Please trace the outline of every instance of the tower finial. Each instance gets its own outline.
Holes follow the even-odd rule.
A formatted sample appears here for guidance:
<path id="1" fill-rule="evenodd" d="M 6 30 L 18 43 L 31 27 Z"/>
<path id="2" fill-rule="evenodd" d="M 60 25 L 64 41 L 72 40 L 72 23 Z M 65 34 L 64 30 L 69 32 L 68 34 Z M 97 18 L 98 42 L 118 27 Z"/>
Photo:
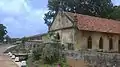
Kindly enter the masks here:
<path id="1" fill-rule="evenodd" d="M 64 11 L 63 8 L 63 1 L 59 0 L 59 11 L 63 12 Z"/>
<path id="2" fill-rule="evenodd" d="M 74 17 L 77 18 L 76 7 L 74 4 L 74 9 L 73 12 L 74 10 Z M 75 5 L 76 4 L 75 0 L 73 0 L 74 3 Z"/>

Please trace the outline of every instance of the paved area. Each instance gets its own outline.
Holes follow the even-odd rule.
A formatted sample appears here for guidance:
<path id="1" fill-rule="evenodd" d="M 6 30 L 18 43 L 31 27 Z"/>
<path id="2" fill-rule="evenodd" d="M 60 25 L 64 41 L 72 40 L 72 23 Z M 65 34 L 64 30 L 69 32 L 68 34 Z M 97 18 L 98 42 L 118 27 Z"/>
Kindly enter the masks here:
<path id="1" fill-rule="evenodd" d="M 11 58 L 3 54 L 3 53 L 7 47 L 11 46 L 9 45 L 0 45 L 0 67 L 18 67 L 17 64 L 14 63 L 11 59 Z"/>

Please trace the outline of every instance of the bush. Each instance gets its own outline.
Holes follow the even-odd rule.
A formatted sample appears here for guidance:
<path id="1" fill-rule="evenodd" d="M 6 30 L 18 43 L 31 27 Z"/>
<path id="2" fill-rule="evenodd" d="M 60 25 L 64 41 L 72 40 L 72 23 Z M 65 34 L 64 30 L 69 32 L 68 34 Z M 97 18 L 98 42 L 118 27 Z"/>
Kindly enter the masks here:
<path id="1" fill-rule="evenodd" d="M 59 61 L 59 59 L 63 58 L 63 54 L 64 54 L 62 51 L 62 47 L 60 43 L 58 42 L 48 42 L 50 43 L 46 43 L 44 48 L 43 49 L 42 56 L 41 57 L 44 62 L 44 63 L 51 64 L 55 63 Z"/>
<path id="2" fill-rule="evenodd" d="M 35 47 L 32 51 L 32 55 L 35 61 L 36 60 L 40 60 L 41 59 L 42 51 L 43 53 L 44 44 L 40 44 L 39 47 Z"/>
<path id="3" fill-rule="evenodd" d="M 33 51 L 32 55 L 34 59 L 34 60 L 38 61 L 38 60 L 42 61 L 43 64 L 54 65 L 55 64 L 59 64 L 63 67 L 65 66 L 63 65 L 67 65 L 63 63 L 66 63 L 66 58 L 63 51 L 63 46 L 61 45 L 64 45 L 60 43 L 59 40 L 54 39 L 56 38 L 51 38 L 51 41 L 47 43 L 44 43 L 40 44 L 40 46 L 36 48 L 33 49 Z M 51 36 L 54 34 L 49 35 Z"/>
<path id="4" fill-rule="evenodd" d="M 66 61 L 65 56 L 63 52 L 62 44 L 60 42 L 56 41 L 51 41 L 53 42 L 45 43 L 40 44 L 40 46 L 33 49 L 33 51 L 32 55 L 34 60 L 36 61 L 40 60 L 45 64 L 53 65 L 55 63 L 60 63 L 62 65 L 61 63 L 65 63 L 66 62 L 65 59 Z"/>

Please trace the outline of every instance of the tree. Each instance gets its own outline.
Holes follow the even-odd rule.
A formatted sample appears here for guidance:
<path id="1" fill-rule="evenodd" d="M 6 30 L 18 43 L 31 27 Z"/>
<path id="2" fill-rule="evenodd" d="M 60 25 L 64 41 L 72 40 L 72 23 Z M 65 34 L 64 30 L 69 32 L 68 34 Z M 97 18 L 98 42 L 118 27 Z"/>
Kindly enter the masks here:
<path id="1" fill-rule="evenodd" d="M 28 39 L 25 37 L 24 36 L 21 40 L 23 45 Z"/>
<path id="2" fill-rule="evenodd" d="M 46 25 L 47 23 L 47 26 L 50 26 L 53 20 L 52 20 L 56 13 L 51 11 L 47 12 L 49 13 L 46 13 L 44 19 Z"/>
<path id="3" fill-rule="evenodd" d="M 6 27 L 2 24 L 0 24 L 0 41 L 2 42 L 4 39 L 4 37 L 7 33 Z"/>
<path id="4" fill-rule="evenodd" d="M 120 20 L 120 6 L 114 6 L 113 10 L 115 10 L 109 15 L 110 17 L 111 18 L 115 20 Z"/>
<path id="5" fill-rule="evenodd" d="M 51 23 L 51 19 L 55 19 L 54 18 L 59 10 L 61 10 L 69 12 L 74 12 L 83 14 L 87 15 L 100 17 L 105 18 L 109 18 L 109 15 L 112 11 L 113 13 L 113 5 L 111 1 L 112 0 L 48 0 L 48 4 L 49 12 L 45 14 L 45 19 L 44 19 L 46 24 L 47 24 L 49 27 Z"/>
<path id="6" fill-rule="evenodd" d="M 11 39 L 9 35 L 6 35 L 5 38 L 8 44 L 9 43 L 11 42 Z"/>

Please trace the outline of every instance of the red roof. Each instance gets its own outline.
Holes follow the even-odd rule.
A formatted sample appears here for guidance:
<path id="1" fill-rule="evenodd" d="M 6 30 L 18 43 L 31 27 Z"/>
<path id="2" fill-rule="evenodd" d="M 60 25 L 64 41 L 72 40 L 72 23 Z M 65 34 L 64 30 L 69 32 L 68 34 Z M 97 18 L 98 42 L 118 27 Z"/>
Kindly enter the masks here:
<path id="1" fill-rule="evenodd" d="M 81 30 L 95 31 L 100 32 L 114 33 L 120 34 L 120 21 L 117 21 L 109 19 L 100 18 L 86 15 L 78 14 L 76 14 L 77 24 L 78 29 Z M 74 13 L 74 15 L 75 15 L 75 14 Z"/>

